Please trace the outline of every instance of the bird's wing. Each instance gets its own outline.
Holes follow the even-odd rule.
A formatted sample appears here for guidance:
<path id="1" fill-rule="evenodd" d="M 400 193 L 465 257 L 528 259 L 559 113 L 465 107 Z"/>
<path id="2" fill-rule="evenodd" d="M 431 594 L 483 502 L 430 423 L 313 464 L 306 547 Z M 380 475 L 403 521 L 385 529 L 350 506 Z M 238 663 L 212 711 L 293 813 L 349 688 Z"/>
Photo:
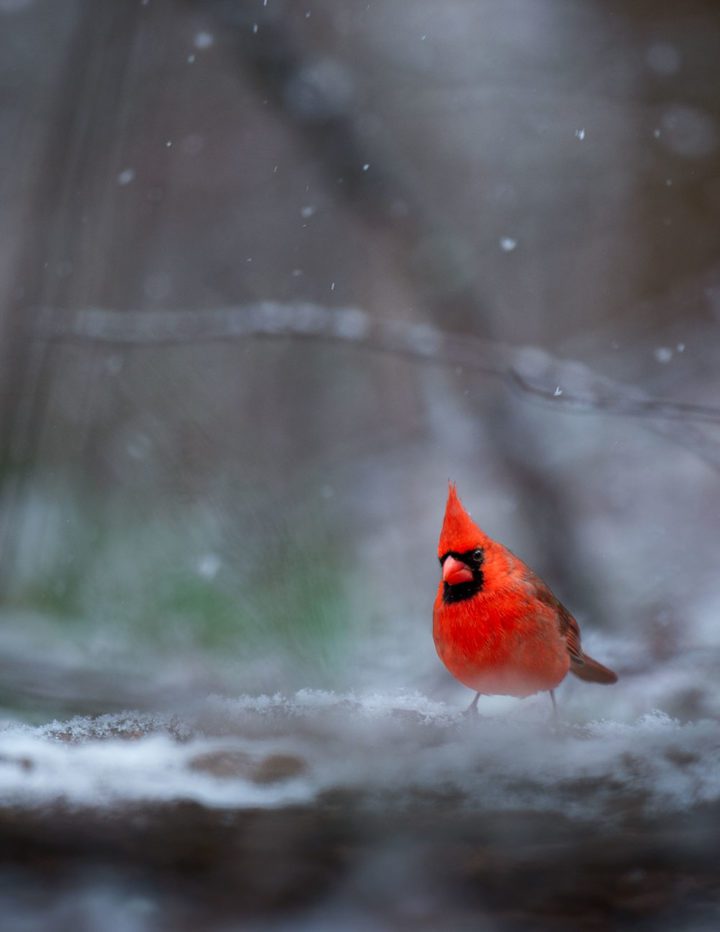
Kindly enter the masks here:
<path id="1" fill-rule="evenodd" d="M 539 577 L 532 575 L 529 581 L 533 587 L 535 596 L 540 602 L 549 606 L 555 611 L 558 622 L 560 634 L 565 640 L 570 660 L 570 671 L 579 678 L 591 682 L 609 684 L 616 682 L 618 678 L 616 673 L 594 659 L 584 652 L 581 643 L 580 629 L 576 620 Z"/>
<path id="2" fill-rule="evenodd" d="M 569 655 L 573 664 L 585 665 L 585 655 L 582 648 L 580 631 L 578 623 L 563 605 L 555 598 L 558 614 L 560 632 L 565 638 Z"/>
<path id="3" fill-rule="evenodd" d="M 564 606 L 553 594 L 544 582 L 533 573 L 529 581 L 532 586 L 534 596 L 542 603 L 550 607 L 554 612 L 558 622 L 560 634 L 565 639 L 572 664 L 584 665 L 585 659 L 581 644 L 581 636 L 579 626 L 575 619 Z"/>

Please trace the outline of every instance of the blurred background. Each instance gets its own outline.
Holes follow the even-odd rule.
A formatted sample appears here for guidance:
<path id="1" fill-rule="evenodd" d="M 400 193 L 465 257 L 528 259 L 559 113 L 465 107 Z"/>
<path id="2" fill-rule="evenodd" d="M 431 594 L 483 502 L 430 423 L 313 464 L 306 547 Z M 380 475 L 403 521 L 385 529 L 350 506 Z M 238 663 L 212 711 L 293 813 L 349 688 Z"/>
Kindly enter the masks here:
<path id="1" fill-rule="evenodd" d="M 423 2 L 148 0 L 131 2 L 0 0 L 0 227 L 2 615 L 2 702 L 25 716 L 96 710 L 214 687 L 240 691 L 327 687 L 410 686 L 439 695 L 455 689 L 433 655 L 429 621 L 437 574 L 434 550 L 450 477 L 478 522 L 530 562 L 568 603 L 589 632 L 639 640 L 656 658 L 717 637 L 713 615 L 720 603 L 715 546 L 720 487 L 717 413 L 624 411 L 623 399 L 645 397 L 706 406 L 718 398 L 720 287 L 720 160 L 718 14 L 714 4 L 539 0 Z M 370 346 L 352 336 L 391 321 L 412 352 L 394 353 L 386 332 Z M 337 340 L 313 339 L 313 312 L 327 331 L 338 318 Z M 670 711 L 690 714 L 702 699 L 674 695 Z M 449 352 L 434 353 L 444 333 L 460 335 Z"/>
<path id="2" fill-rule="evenodd" d="M 682 723 L 718 719 L 720 451 L 720 62 L 716 3 L 633 0 L 134 0 L 0 0 L 0 710 L 5 728 L 125 709 L 175 713 L 212 694 L 376 696 L 391 709 L 405 690 L 412 715 L 427 701 L 458 710 L 471 698 L 438 663 L 430 634 L 438 572 L 435 549 L 450 478 L 478 523 L 531 564 L 579 619 L 588 651 L 621 672 L 612 691 L 564 683 L 558 696 L 566 720 L 630 723 L 656 709 Z M 323 922 L 313 913 L 296 928 L 435 928 L 455 894 L 428 894 L 435 858 L 428 834 L 396 875 L 396 842 L 379 826 L 376 858 L 366 851 Z M 153 929 L 145 886 L 81 871 L 35 909 L 33 880 L 4 865 L 0 894 L 23 928 Z M 277 867 L 276 850 L 288 860 L 268 902 L 294 877 L 302 900 L 314 884 L 296 880 L 309 829 L 271 824 L 250 837 L 248 863 Z M 468 840 L 469 875 L 509 903 L 516 831 L 502 823 L 482 860 Z M 636 884 L 638 917 L 671 882 L 648 864 L 620 881 L 588 853 L 586 904 Z M 619 768 L 635 788 L 645 765 L 625 766 L 639 734 L 658 734 L 656 717 L 638 731 L 617 732 Z M 715 744 L 698 733 L 698 746 L 663 757 L 668 767 L 693 768 Z M 376 918 L 350 923 L 343 902 L 380 895 Z M 500 839 L 510 847 L 497 888 L 480 878 Z M 343 723 L 316 742 L 318 759 L 354 735 Z M 694 891 L 709 862 L 703 846 L 679 885 Z M 548 859 L 554 877 L 574 877 L 578 848 L 564 862 Z M 676 792 L 681 806 L 705 797 L 689 777 Z M 47 825 L 40 819 L 37 843 L 16 850 L 43 859 Z M 3 809 L 2 832 L 34 832 Z M 228 865 L 220 822 L 201 829 L 218 833 L 217 864 Z M 344 826 L 348 847 L 362 837 L 363 818 Z M 195 822 L 177 843 L 198 852 Z M 62 852 L 76 830 L 61 824 L 56 840 Z M 717 907 L 691 928 L 716 928 Z M 512 762 L 499 737 L 499 777 Z M 13 781 L 36 766 L 20 755 Z M 478 928 L 469 909 L 455 927 Z M 172 928 L 200 928 L 186 913 Z M 215 894 L 237 886 L 222 873 Z M 562 894 L 555 918 L 569 916 Z M 114 760 L 98 781 L 113 781 Z"/>

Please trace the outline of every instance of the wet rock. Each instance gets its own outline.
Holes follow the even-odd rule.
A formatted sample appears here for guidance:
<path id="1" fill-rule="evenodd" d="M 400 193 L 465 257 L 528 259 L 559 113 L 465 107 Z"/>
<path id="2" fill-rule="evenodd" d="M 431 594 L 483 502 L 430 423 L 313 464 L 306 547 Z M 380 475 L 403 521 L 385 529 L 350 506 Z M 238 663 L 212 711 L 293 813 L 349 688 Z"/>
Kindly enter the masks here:
<path id="1" fill-rule="evenodd" d="M 254 766 L 252 755 L 239 750 L 233 751 L 221 750 L 201 754 L 192 758 L 188 766 L 190 770 L 207 773 L 217 777 L 225 778 L 250 777 Z"/>
<path id="2" fill-rule="evenodd" d="M 217 777 L 229 779 L 238 778 L 246 779 L 260 785 L 272 784 L 295 778 L 307 772 L 307 763 L 297 755 L 278 753 L 258 758 L 243 750 L 218 750 L 197 755 L 189 762 L 189 768 L 194 771 L 207 773 Z"/>
<path id="3" fill-rule="evenodd" d="M 15 764 L 22 770 L 28 772 L 32 770 L 35 765 L 32 759 L 26 756 L 19 756 L 17 757 L 5 755 L 0 755 L 0 765 L 9 764 Z"/>
<path id="4" fill-rule="evenodd" d="M 266 757 L 255 769 L 252 779 L 259 784 L 270 784 L 298 777 L 307 771 L 307 765 L 300 757 L 288 754 L 274 754 Z"/>

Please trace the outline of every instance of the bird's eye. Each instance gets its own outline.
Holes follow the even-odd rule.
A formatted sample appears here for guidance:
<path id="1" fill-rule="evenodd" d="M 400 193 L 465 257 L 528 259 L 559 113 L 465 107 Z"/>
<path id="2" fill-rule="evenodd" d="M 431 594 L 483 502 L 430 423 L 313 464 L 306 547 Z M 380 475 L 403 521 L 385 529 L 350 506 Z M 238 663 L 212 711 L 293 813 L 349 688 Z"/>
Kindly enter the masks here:
<path id="1" fill-rule="evenodd" d="M 472 557 L 474 562 L 481 563 L 483 559 L 484 554 L 482 548 L 478 548 L 473 551 Z"/>

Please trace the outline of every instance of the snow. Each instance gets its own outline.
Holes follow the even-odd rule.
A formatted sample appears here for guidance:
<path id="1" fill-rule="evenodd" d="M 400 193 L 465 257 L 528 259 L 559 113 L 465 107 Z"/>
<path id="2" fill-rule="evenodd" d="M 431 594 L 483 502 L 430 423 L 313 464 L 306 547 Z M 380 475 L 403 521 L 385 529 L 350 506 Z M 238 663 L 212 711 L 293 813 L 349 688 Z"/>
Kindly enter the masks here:
<path id="1" fill-rule="evenodd" d="M 210 580 L 215 578 L 222 564 L 220 557 L 214 553 L 208 553 L 201 556 L 197 562 L 197 572 L 202 578 Z"/>
<path id="2" fill-rule="evenodd" d="M 212 34 L 205 31 L 200 31 L 195 35 L 193 43 L 197 49 L 206 49 L 210 47 L 214 44 L 214 37 Z"/>
<path id="3" fill-rule="evenodd" d="M 135 179 L 136 175 L 135 171 L 131 168 L 127 168 L 119 172 L 117 176 L 117 183 L 122 186 L 127 186 Z"/>
<path id="4" fill-rule="evenodd" d="M 33 727 L 8 722 L 0 727 L 0 799 L 3 805 L 45 805 L 59 800 L 77 806 L 112 806 L 123 802 L 191 800 L 203 806 L 240 809 L 310 803 L 329 790 L 349 790 L 372 799 L 394 799 L 401 804 L 417 795 L 454 794 L 461 805 L 503 811 L 521 810 L 560 811 L 573 817 L 613 819 L 631 804 L 645 813 L 682 812 L 720 799 L 720 723 L 709 719 L 683 723 L 661 711 L 646 712 L 629 721 L 601 717 L 586 723 L 549 721 L 550 704 L 544 695 L 522 702 L 483 702 L 481 716 L 465 716 L 457 705 L 433 699 L 418 691 L 368 691 L 362 694 L 304 689 L 289 695 L 208 696 L 184 716 L 129 712 Z M 585 703 L 609 695 L 613 692 L 585 686 Z M 622 700 L 620 684 L 614 701 Z M 642 691 L 642 678 L 633 688 Z"/>
<path id="5" fill-rule="evenodd" d="M 703 110 L 685 105 L 676 104 L 667 107 L 661 118 L 662 139 L 665 145 L 672 153 L 690 159 L 707 157 L 716 151 L 720 142 L 720 134 L 714 117 Z"/>
<path id="6" fill-rule="evenodd" d="M 669 347 L 659 347 L 654 350 L 655 359 L 661 364 L 665 364 L 671 361 L 673 356 L 673 350 Z"/>
<path id="7" fill-rule="evenodd" d="M 341 336 L 351 339 L 361 339 L 367 334 L 370 324 L 368 317 L 363 311 L 355 308 L 340 308 L 335 313 L 333 319 L 333 326 L 334 332 Z M 333 281 L 331 290 L 334 290 L 335 284 Z"/>

